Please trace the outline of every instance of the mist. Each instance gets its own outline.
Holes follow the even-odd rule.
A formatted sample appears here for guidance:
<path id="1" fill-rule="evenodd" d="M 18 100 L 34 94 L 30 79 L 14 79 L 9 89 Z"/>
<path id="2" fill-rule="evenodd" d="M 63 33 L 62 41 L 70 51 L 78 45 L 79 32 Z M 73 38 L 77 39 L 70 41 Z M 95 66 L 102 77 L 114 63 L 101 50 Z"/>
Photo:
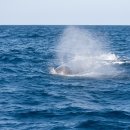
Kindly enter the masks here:
<path id="1" fill-rule="evenodd" d="M 118 72 L 118 70 L 116 66 L 115 65 L 118 61 L 118 56 L 117 56 L 113 53 L 110 50 L 109 44 L 104 40 L 102 40 L 95 35 L 84 29 L 83 29 L 76 27 L 69 27 L 65 29 L 62 35 L 56 48 L 57 58 L 58 64 L 57 62 L 58 67 L 55 69 L 53 69 L 53 73 L 62 75 L 73 76 L 102 76 L 107 75 L 112 76 L 117 74 Z M 68 72 L 70 73 L 65 73 Z"/>

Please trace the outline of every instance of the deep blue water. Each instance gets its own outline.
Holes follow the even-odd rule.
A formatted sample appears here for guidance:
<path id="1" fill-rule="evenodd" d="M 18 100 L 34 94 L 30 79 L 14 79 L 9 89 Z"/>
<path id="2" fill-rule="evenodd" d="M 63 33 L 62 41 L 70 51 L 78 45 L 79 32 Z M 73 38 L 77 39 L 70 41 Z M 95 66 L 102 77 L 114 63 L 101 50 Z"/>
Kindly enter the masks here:
<path id="1" fill-rule="evenodd" d="M 55 50 L 59 40 L 62 35 L 64 30 L 68 26 L 0 26 L 0 130 L 74 130 L 130 130 L 130 59 L 130 26 L 80 26 L 78 27 L 89 31 L 98 36 L 109 40 L 109 44 L 112 52 L 120 57 L 124 62 L 123 64 L 119 65 L 121 69 L 125 71 L 116 76 L 102 77 L 73 77 L 54 75 L 50 73 L 50 68 L 56 65 L 57 58 Z"/>

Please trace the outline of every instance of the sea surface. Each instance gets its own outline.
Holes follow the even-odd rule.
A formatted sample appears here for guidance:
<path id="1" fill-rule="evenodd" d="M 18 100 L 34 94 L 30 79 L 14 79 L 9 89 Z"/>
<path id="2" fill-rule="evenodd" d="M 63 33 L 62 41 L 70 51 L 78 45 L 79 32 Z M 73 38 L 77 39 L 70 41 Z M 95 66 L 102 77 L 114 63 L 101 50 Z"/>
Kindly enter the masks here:
<path id="1" fill-rule="evenodd" d="M 130 26 L 76 26 L 72 27 L 66 26 L 33 26 L 0 26 L 0 130 L 130 130 Z M 71 62 L 67 59 L 67 63 L 63 63 L 65 60 L 60 54 L 69 55 L 68 51 L 80 55 L 79 60 L 74 62 L 72 69 L 76 65 L 76 70 L 86 69 L 91 70 L 89 73 L 85 70 L 85 74 L 81 72 L 78 76 L 74 74 L 70 75 L 66 75 L 52 72 L 52 68 L 54 71 L 58 66 L 69 63 L 70 66 Z M 90 35 L 88 41 L 94 43 L 89 49 L 82 47 L 83 43 L 87 45 L 87 35 L 89 31 Z M 100 60 L 97 60 L 98 55 L 101 50 L 107 52 L 104 53 L 106 58 L 104 62 L 100 64 L 104 55 L 100 57 Z M 97 53 L 96 49 L 99 45 L 99 40 L 103 46 L 108 45 L 103 49 L 99 48 Z M 80 54 L 83 54 L 87 58 L 80 61 L 82 58 Z M 76 49 L 72 49 L 79 43 Z M 76 64 L 80 62 L 80 67 Z M 69 48 L 68 50 L 64 51 L 65 48 Z M 105 70 L 100 68 L 104 68 L 105 63 Z M 59 47 L 61 49 L 59 54 Z"/>

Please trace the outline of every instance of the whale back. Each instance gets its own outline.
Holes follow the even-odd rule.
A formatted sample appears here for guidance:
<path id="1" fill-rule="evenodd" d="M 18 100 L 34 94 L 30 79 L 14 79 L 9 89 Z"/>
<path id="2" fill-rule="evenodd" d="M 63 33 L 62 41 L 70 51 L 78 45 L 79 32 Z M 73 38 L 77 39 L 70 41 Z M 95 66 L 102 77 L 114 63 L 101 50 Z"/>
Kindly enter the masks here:
<path id="1" fill-rule="evenodd" d="M 72 74 L 72 72 L 69 67 L 65 66 L 60 66 L 55 69 L 55 70 L 57 74 L 68 75 Z"/>

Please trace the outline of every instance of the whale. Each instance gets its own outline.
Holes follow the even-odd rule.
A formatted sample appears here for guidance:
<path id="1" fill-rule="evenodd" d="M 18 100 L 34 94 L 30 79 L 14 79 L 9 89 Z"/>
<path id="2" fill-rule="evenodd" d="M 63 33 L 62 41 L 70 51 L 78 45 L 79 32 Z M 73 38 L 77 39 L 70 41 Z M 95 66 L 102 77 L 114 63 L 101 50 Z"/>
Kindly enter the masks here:
<path id="1" fill-rule="evenodd" d="M 60 75 L 71 75 L 72 74 L 72 70 L 67 66 L 60 66 L 56 68 L 55 67 L 55 72 Z"/>

